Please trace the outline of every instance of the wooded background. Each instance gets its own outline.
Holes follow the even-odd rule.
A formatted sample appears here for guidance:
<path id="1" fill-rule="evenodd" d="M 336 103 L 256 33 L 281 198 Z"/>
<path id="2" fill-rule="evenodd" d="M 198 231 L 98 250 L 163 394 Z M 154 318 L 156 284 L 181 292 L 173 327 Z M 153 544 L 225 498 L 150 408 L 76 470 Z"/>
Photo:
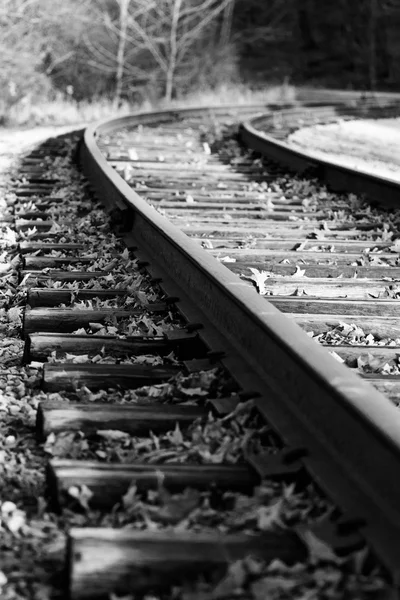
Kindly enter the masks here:
<path id="1" fill-rule="evenodd" d="M 182 98 L 188 92 L 239 82 L 260 88 L 268 83 L 306 83 L 355 89 L 378 89 L 400 90 L 400 0 L 249 0 L 0 0 L 0 100 L 5 104 L 22 100 L 51 99 L 52 95 L 61 93 L 79 101 L 107 96 L 117 105 L 123 99 L 132 101 Z"/>

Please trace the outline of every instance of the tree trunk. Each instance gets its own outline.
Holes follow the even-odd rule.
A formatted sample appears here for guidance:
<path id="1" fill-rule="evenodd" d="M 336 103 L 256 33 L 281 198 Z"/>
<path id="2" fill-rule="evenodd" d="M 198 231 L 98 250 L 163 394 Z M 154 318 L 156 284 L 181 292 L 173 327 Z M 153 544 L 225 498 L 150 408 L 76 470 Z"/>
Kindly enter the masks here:
<path id="1" fill-rule="evenodd" d="M 165 100 L 169 103 L 172 99 L 177 53 L 177 40 L 178 24 L 180 15 L 182 0 L 174 0 L 170 32 L 170 51 L 168 59 L 168 68 L 166 74 L 166 79 Z"/>
<path id="2" fill-rule="evenodd" d="M 119 8 L 119 38 L 117 56 L 116 84 L 113 105 L 116 110 L 118 107 L 121 99 L 123 83 L 123 79 L 125 56 L 126 37 L 127 29 L 127 17 L 130 0 L 118 0 Z"/>
<path id="3" fill-rule="evenodd" d="M 224 9 L 220 37 L 219 41 L 222 48 L 228 45 L 230 41 L 232 27 L 234 8 L 235 4 L 235 0 L 231 0 Z"/>
<path id="4" fill-rule="evenodd" d="M 377 58 L 376 53 L 376 30 L 377 8 L 377 0 L 370 0 L 369 13 L 368 52 L 368 80 L 369 88 L 372 92 L 376 87 L 377 70 L 376 61 Z"/>

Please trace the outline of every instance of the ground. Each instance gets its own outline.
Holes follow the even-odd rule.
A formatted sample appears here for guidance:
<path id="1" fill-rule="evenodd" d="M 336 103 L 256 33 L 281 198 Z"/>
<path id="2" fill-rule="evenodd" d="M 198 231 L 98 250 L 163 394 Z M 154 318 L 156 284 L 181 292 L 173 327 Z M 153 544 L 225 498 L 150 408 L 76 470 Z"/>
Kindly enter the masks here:
<path id="1" fill-rule="evenodd" d="M 289 136 L 289 144 L 300 150 L 311 150 L 316 157 L 332 161 L 361 171 L 365 170 L 369 173 L 395 180 L 400 182 L 400 118 L 392 119 L 346 121 L 325 125 L 319 125 L 301 129 Z"/>
<path id="2" fill-rule="evenodd" d="M 27 129 L 0 129 L 0 174 L 7 172 L 16 160 L 16 159 L 34 148 L 42 142 L 50 137 L 61 135 L 69 131 L 82 128 L 86 125 L 81 125 L 72 126 L 70 125 L 64 126 L 46 126 Z"/>

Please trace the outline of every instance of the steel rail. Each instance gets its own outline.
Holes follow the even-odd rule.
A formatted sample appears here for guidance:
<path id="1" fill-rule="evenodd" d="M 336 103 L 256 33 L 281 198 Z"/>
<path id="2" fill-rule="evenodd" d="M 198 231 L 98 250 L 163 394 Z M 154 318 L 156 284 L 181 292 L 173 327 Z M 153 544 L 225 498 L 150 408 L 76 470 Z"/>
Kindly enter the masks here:
<path id="1" fill-rule="evenodd" d="M 201 310 L 206 322 L 212 322 L 225 342 L 223 349 L 228 357 L 232 352 L 241 358 L 243 369 L 233 374 L 244 389 L 260 394 L 256 401 L 259 409 L 289 447 L 300 449 L 304 466 L 343 511 L 342 532 L 359 528 L 397 583 L 400 573 L 398 558 L 400 551 L 400 487 L 397 482 L 400 465 L 400 412 L 371 385 L 340 364 L 278 310 L 140 198 L 107 162 L 96 142 L 97 137 L 125 127 L 171 120 L 180 115 L 200 114 L 201 108 L 134 115 L 90 126 L 85 132 L 80 149 L 82 170 L 109 210 L 117 207 L 126 209 L 132 216 L 132 235 L 141 254 L 174 284 L 179 296 L 187 297 Z M 265 137 L 257 137 L 250 128 L 249 139 L 264 143 Z"/>
<path id="2" fill-rule="evenodd" d="M 392 207 L 398 206 L 400 198 L 400 184 L 394 180 L 373 175 L 361 169 L 354 170 L 336 161 L 323 159 L 312 152 L 296 150 L 288 144 L 269 135 L 256 128 L 270 115 L 264 115 L 241 124 L 239 134 L 242 141 L 245 145 L 295 172 L 313 174 L 325 182 L 333 192 L 352 192 L 358 194 L 363 194 L 370 199 L 379 203 Z M 295 110 L 278 111 L 273 114 L 288 117 L 296 114 Z"/>
<path id="3" fill-rule="evenodd" d="M 330 103 L 335 102 L 343 102 L 347 103 L 364 99 L 369 99 L 374 100 L 379 103 L 387 101 L 391 102 L 400 100 L 400 93 L 396 92 L 371 91 L 367 90 L 363 91 L 355 90 L 331 89 L 321 88 L 320 89 L 304 86 L 296 88 L 296 99 L 300 102 L 306 102 L 310 100 L 317 102 L 325 102 Z"/>

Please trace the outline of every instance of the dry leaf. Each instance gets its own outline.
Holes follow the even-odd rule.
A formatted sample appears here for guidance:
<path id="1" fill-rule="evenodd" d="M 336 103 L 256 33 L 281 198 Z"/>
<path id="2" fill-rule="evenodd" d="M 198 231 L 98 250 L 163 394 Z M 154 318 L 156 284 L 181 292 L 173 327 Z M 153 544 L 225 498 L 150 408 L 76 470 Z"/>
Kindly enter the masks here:
<path id="1" fill-rule="evenodd" d="M 166 434 L 169 440 L 173 445 L 178 446 L 183 444 L 184 439 L 178 423 L 177 422 L 175 428 L 173 432 L 170 431 Z"/>
<path id="2" fill-rule="evenodd" d="M 128 155 L 130 160 L 135 161 L 139 159 L 139 157 L 137 152 L 135 148 L 129 148 L 127 151 Z"/>
<path id="3" fill-rule="evenodd" d="M 199 491 L 192 488 L 186 488 L 182 494 L 171 495 L 166 489 L 161 487 L 158 491 L 158 497 L 161 503 L 161 506 L 147 506 L 146 511 L 152 519 L 158 521 L 171 525 L 177 524 L 185 519 L 200 505 L 201 499 L 201 495 Z"/>
<path id="4" fill-rule="evenodd" d="M 331 356 L 336 359 L 339 363 L 344 363 L 345 361 L 343 358 L 334 351 L 330 351 Z"/>
<path id="5" fill-rule="evenodd" d="M 270 272 L 263 271 L 259 271 L 259 270 L 255 268 L 249 267 L 253 275 L 246 277 L 246 278 L 251 280 L 255 282 L 258 291 L 260 295 L 265 295 L 268 291 L 265 285 L 265 281 L 271 276 Z"/>
<path id="6" fill-rule="evenodd" d="M 67 359 L 66 360 L 70 361 L 74 364 L 78 364 L 87 363 L 89 362 L 89 357 L 86 353 L 86 355 L 75 355 L 66 353 L 65 358 Z"/>
<path id="7" fill-rule="evenodd" d="M 135 483 L 133 482 L 132 482 L 129 487 L 127 491 L 122 497 L 122 503 L 125 510 L 130 510 L 128 509 L 133 508 L 136 503 L 137 503 L 138 499 L 136 495 L 137 491 L 137 487 Z"/>
<path id="8" fill-rule="evenodd" d="M 290 597 L 286 595 L 296 586 L 296 582 L 283 575 L 282 576 L 276 575 L 278 576 L 270 576 L 262 578 L 252 583 L 251 586 L 252 598 L 255 600 L 268 600 L 269 598 Z"/>
<path id="9" fill-rule="evenodd" d="M 296 269 L 295 273 L 292 274 L 292 277 L 301 277 L 305 276 L 305 269 L 303 270 L 297 265 L 296 264 Z"/>
<path id="10" fill-rule="evenodd" d="M 312 564 L 316 564 L 320 562 L 331 562 L 337 564 L 341 561 L 339 558 L 334 552 L 331 547 L 320 539 L 310 530 L 303 527 L 300 527 L 296 529 L 299 536 L 307 547 L 309 554 L 309 562 Z"/>
<path id="11" fill-rule="evenodd" d="M 281 514 L 282 508 L 282 500 L 280 500 L 271 506 L 260 506 L 257 510 L 257 525 L 260 530 L 265 531 L 277 526 L 282 526 Z"/>
<path id="12" fill-rule="evenodd" d="M 93 494 L 89 488 L 84 484 L 80 486 L 70 486 L 68 489 L 68 494 L 79 502 L 80 506 L 86 510 L 90 509 L 88 503 L 93 496 Z"/>
<path id="13" fill-rule="evenodd" d="M 307 240 L 303 242 L 298 244 L 294 249 L 296 250 L 294 251 L 303 251 L 305 249 L 307 242 Z"/>
<path id="14" fill-rule="evenodd" d="M 246 570 L 242 560 L 239 560 L 229 565 L 227 573 L 223 579 L 219 582 L 212 592 L 211 597 L 214 600 L 229 597 L 236 595 L 238 591 L 240 591 L 246 580 Z"/>
<path id="15" fill-rule="evenodd" d="M 116 441 L 125 440 L 130 438 L 130 435 L 128 433 L 117 430 L 97 430 L 96 433 L 99 436 L 109 441 Z"/>
<path id="16" fill-rule="evenodd" d="M 7 313 L 8 320 L 14 324 L 15 325 L 20 326 L 22 323 L 22 307 L 16 306 L 11 308 L 10 308 Z"/>
<path id="17" fill-rule="evenodd" d="M 223 263 L 234 263 L 236 262 L 236 258 L 231 258 L 233 257 L 225 256 L 227 257 L 223 257 L 219 258 L 219 261 Z"/>
<path id="18" fill-rule="evenodd" d="M 3 571 L 0 571 L 0 592 L 2 591 L 3 587 L 7 584 L 8 580 Z"/>
<path id="19" fill-rule="evenodd" d="M 389 250 L 392 252 L 400 253 L 400 238 L 399 238 L 394 241 L 394 245 L 389 247 Z"/>

